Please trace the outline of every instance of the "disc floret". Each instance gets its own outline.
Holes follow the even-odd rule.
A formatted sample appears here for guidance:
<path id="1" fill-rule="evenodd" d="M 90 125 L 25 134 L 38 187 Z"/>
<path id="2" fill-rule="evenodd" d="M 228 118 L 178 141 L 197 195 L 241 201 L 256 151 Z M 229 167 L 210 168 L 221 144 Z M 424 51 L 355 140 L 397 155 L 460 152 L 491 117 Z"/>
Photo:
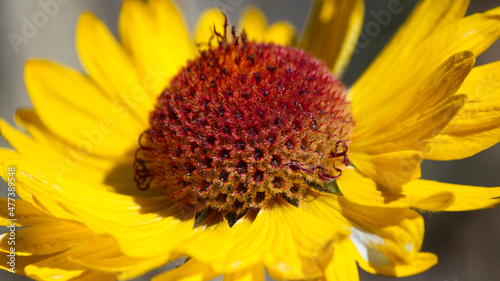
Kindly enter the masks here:
<path id="1" fill-rule="evenodd" d="M 218 46 L 203 51 L 174 77 L 158 99 L 156 107 L 150 117 L 150 128 L 141 135 L 135 163 L 135 181 L 140 189 L 159 188 L 173 198 L 187 201 L 195 206 L 197 210 L 216 209 L 229 213 L 242 213 L 251 208 L 259 208 L 278 195 L 290 201 L 301 199 L 305 189 L 319 186 L 340 176 L 342 167 L 349 165 L 347 154 L 350 132 L 354 124 L 341 82 L 332 75 L 324 63 L 300 49 L 264 43 L 249 42 L 244 35 L 236 37 L 233 30 L 233 43 L 228 43 L 226 36 L 215 33 L 219 42 Z"/>

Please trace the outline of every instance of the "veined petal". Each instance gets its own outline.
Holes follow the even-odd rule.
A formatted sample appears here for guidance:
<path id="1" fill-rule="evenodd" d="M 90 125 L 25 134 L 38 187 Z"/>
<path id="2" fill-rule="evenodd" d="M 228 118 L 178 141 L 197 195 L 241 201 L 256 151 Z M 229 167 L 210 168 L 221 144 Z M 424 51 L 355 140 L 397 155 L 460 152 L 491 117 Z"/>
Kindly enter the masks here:
<path id="1" fill-rule="evenodd" d="M 51 222 L 38 224 L 28 227 L 16 230 L 16 239 L 15 241 L 16 255 L 24 256 L 35 255 L 48 255 L 66 250 L 84 241 L 91 239 L 95 235 L 89 229 L 78 223 L 63 220 L 59 220 L 56 222 Z M 10 248 L 9 243 L 9 237 L 5 234 L 1 236 L 0 247 L 2 251 L 8 252 Z"/>
<path id="2" fill-rule="evenodd" d="M 395 123 L 407 123 L 407 120 L 413 120 L 419 118 L 422 113 L 427 111 L 439 104 L 444 100 L 455 94 L 473 67 L 475 62 L 475 57 L 472 52 L 466 51 L 455 54 L 449 58 L 433 71 L 415 85 L 401 92 L 382 108 L 364 108 L 371 111 L 368 119 L 356 118 L 356 126 L 353 139 L 359 135 L 378 134 L 391 130 L 391 135 Z M 367 141 L 371 138 L 359 141 Z"/>
<path id="3" fill-rule="evenodd" d="M 128 257 L 122 253 L 115 240 L 111 237 L 99 237 L 81 244 L 71 250 L 68 254 L 68 258 L 71 262 L 92 270 L 110 273 L 117 275 L 119 280 L 125 280 L 137 277 L 147 272 L 164 264 L 169 260 L 170 256 L 161 256 L 153 258 L 145 259 Z"/>
<path id="4" fill-rule="evenodd" d="M 16 263 L 15 274 L 23 275 L 26 276 L 26 274 L 25 269 L 28 265 L 37 263 L 45 259 L 55 256 L 57 254 L 53 254 L 51 255 L 44 255 L 38 256 L 40 255 L 24 256 L 16 256 Z M 0 269 L 7 271 L 9 270 L 10 266 L 8 263 L 10 260 L 9 254 L 1 254 L 0 257 Z"/>
<path id="5" fill-rule="evenodd" d="M 340 243 L 335 246 L 332 261 L 330 262 L 325 270 L 325 276 L 318 280 L 333 281 L 359 281 L 358 269 L 355 262 L 355 254 L 352 248 L 350 240 L 347 240 Z"/>
<path id="6" fill-rule="evenodd" d="M 309 18 L 309 22 L 302 38 L 299 44 L 300 47 L 312 53 L 318 58 L 326 62 L 332 69 L 335 75 L 340 77 L 348 62 L 355 47 L 362 25 L 364 13 L 364 5 L 362 0 L 347 1 L 333 0 L 316 0 Z"/>
<path id="7" fill-rule="evenodd" d="M 451 160 L 465 158 L 471 156 L 496 144 L 500 139 L 500 62 L 495 62 L 483 66 L 475 67 L 471 72 L 458 91 L 467 95 L 469 99 L 439 135 L 429 141 L 427 153 L 425 158 L 435 160 Z"/>
<path id="8" fill-rule="evenodd" d="M 2 120 L 0 120 L 0 133 L 8 141 L 13 144 L 19 155 L 25 158 L 29 158 L 32 163 L 42 166 L 51 171 L 57 179 L 62 181 L 66 178 L 71 178 L 74 180 L 89 184 L 94 187 L 126 194 L 140 196 L 149 196 L 159 194 L 153 190 L 145 191 L 141 191 L 137 189 L 132 179 L 133 169 L 131 164 L 133 161 L 133 156 L 120 158 L 108 158 L 91 155 L 86 152 L 74 147 L 55 136 L 41 123 L 34 111 L 29 110 L 18 111 L 17 119 L 19 123 L 27 128 L 28 132 L 33 135 L 33 139 L 10 126 Z"/>
<path id="9" fill-rule="evenodd" d="M 420 163 L 424 156 L 424 151 L 426 150 L 425 141 L 437 135 L 448 123 L 465 102 L 466 95 L 455 95 L 446 99 L 435 106 L 421 113 L 413 120 L 407 120 L 403 123 L 398 123 L 391 129 L 369 138 L 358 138 L 358 141 L 353 141 L 351 148 L 351 158 L 354 165 L 363 173 L 371 177 L 378 183 L 388 188 L 397 187 L 413 179 L 420 177 Z"/>
<path id="10" fill-rule="evenodd" d="M 325 194 L 314 191 L 310 192 L 300 204 L 306 211 L 324 220 L 341 215 L 341 219 L 346 220 L 342 224 L 351 231 L 350 244 L 335 244 L 342 247 L 341 251 L 347 251 L 345 258 L 349 260 L 349 256 L 354 259 L 366 270 L 370 272 L 393 276 L 407 275 L 411 271 L 415 274 L 424 270 L 420 263 L 421 255 L 429 255 L 424 253 L 419 253 L 422 243 L 424 231 L 423 219 L 418 213 L 405 206 L 394 208 L 390 205 L 379 205 L 381 207 L 362 205 L 349 201 L 349 197 L 332 194 Z M 436 259 L 433 263 L 429 262 L 424 264 L 428 267 L 433 265 Z M 352 186 L 353 190 L 360 186 Z M 398 268 L 403 268 L 407 271 L 402 271 Z M 347 176 L 343 174 L 340 178 Z"/>
<path id="11" fill-rule="evenodd" d="M 63 253 L 58 255 L 44 259 L 38 262 L 27 265 L 24 269 L 27 276 L 33 279 L 38 280 L 61 280 L 65 281 L 70 280 L 77 277 L 81 275 L 85 272 L 85 268 L 70 262 L 67 257 L 67 253 Z"/>
<path id="12" fill-rule="evenodd" d="M 460 19 L 456 19 L 444 24 L 439 24 L 439 28 L 428 30 L 428 35 L 416 45 L 412 45 L 407 51 L 408 42 L 400 41 L 401 48 L 389 48 L 394 54 L 382 53 L 380 60 L 376 60 L 372 67 L 367 70 L 351 89 L 353 113 L 359 119 L 367 118 L 366 114 L 369 112 L 369 108 L 380 108 L 389 103 L 406 89 L 417 84 L 421 77 L 428 74 L 454 53 L 466 50 L 473 52 L 476 56 L 480 54 L 500 36 L 500 31 L 497 27 L 500 21 L 498 8 L 482 14 L 476 14 Z M 429 2 L 422 2 L 421 6 L 435 6 L 442 5 L 443 1 L 436 2 L 437 5 L 425 4 Z M 442 10 L 437 8 L 436 11 L 427 11 L 431 15 Z M 390 69 L 390 78 L 382 71 Z M 427 24 L 421 24 L 422 20 L 420 17 L 417 24 L 427 27 Z M 372 95 L 375 91 L 384 95 Z M 463 1 L 456 1 L 457 5 Z M 411 37 L 414 34 L 412 30 Z"/>
<path id="13" fill-rule="evenodd" d="M 403 184 L 408 182 L 421 176 L 421 171 L 420 164 L 423 158 L 423 152 L 412 150 L 403 150 L 400 151 L 376 154 L 375 155 L 363 153 L 352 153 L 350 158 L 358 170 L 367 175 L 374 181 L 379 184 L 384 188 L 390 189 L 399 187 Z M 344 175 L 337 181 L 339 182 L 345 179 Z"/>
<path id="14" fill-rule="evenodd" d="M 28 226 L 41 223 L 49 223 L 57 221 L 57 219 L 36 208 L 31 204 L 26 201 L 21 199 L 17 197 L 10 200 L 7 198 L 0 198 L 1 206 L 7 206 L 0 211 L 0 225 L 7 226 L 14 222 L 7 220 L 10 219 L 16 219 L 15 224 L 17 226 Z M 8 207 L 12 206 L 7 203 L 15 204 L 15 212 L 13 212 L 14 216 L 11 215 L 7 207 Z"/>
<path id="15" fill-rule="evenodd" d="M 376 206 L 386 208 L 407 208 L 414 207 L 429 210 L 436 210 L 445 209 L 452 205 L 454 201 L 454 196 L 451 191 L 433 192 L 421 192 L 416 188 L 412 188 L 406 189 L 405 186 L 397 188 L 387 188 L 376 183 L 370 178 L 362 175 L 354 169 L 344 169 L 341 177 L 336 180 L 342 193 L 347 199 L 355 203 L 371 206 Z"/>
<path id="16" fill-rule="evenodd" d="M 218 272 L 231 273 L 240 271 L 256 264 L 263 263 L 271 276 L 280 279 L 307 279 L 322 276 L 322 271 L 331 256 L 330 245 L 344 238 L 347 231 L 331 225 L 288 204 L 277 198 L 274 203 L 264 209 L 260 210 L 257 216 L 252 220 L 253 214 L 248 214 L 237 222 L 231 229 L 235 240 L 233 249 L 225 259 L 213 263 L 214 269 Z"/>
<path id="17" fill-rule="evenodd" d="M 210 215 L 196 227 L 193 230 L 192 237 L 184 242 L 178 249 L 182 254 L 195 257 L 201 262 L 209 263 L 212 260 L 217 260 L 222 259 L 229 254 L 230 249 L 235 245 L 231 234 L 229 225 L 220 212 L 213 211 Z"/>
<path id="18" fill-rule="evenodd" d="M 175 75 L 186 62 L 194 57 L 195 53 L 184 19 L 175 4 L 169 0 L 152 0 L 148 1 L 132 0 L 125 0 L 122 5 L 122 9 L 120 13 L 119 26 L 120 37 L 125 50 L 133 60 L 137 66 L 140 73 L 146 76 L 153 92 L 159 93 L 168 85 L 168 81 Z M 160 76 L 156 74 L 163 74 Z"/>
<path id="19" fill-rule="evenodd" d="M 50 177 L 51 173 L 26 161 L 16 158 L 15 153 L 4 150 L 0 150 L 3 171 L 2 177 L 7 178 L 6 166 L 17 166 L 16 189 L 20 197 L 56 217 L 80 221 L 96 233 L 108 234 L 116 238 L 125 254 L 136 257 L 152 257 L 167 254 L 179 243 L 188 237 L 194 224 L 194 208 L 181 202 L 172 204 L 166 196 L 144 197 L 133 197 L 92 187 L 76 181 L 67 180 L 63 183 Z"/>
<path id="20" fill-rule="evenodd" d="M 438 194 L 452 194 L 454 199 L 451 204 L 442 205 L 441 208 L 431 208 L 426 208 L 420 205 L 414 206 L 414 207 L 425 210 L 434 211 L 464 211 L 491 208 L 499 204 L 500 202 L 500 187 L 484 187 L 461 185 L 438 182 L 434 181 L 418 179 L 404 185 L 404 190 L 410 194 L 420 194 L 424 196 L 435 197 L 440 195 Z M 426 203 L 424 200 L 422 203 Z"/>
<path id="21" fill-rule="evenodd" d="M 449 25 L 464 16 L 470 0 L 447 0 L 445 1 L 421 1 L 404 24 L 400 27 L 398 31 L 374 61 L 353 86 L 351 90 L 354 106 L 359 106 L 373 104 L 374 100 L 374 96 L 381 97 L 377 95 L 373 95 L 373 89 L 383 83 L 383 79 L 391 80 L 391 82 L 396 82 L 391 79 L 387 79 L 385 70 L 391 69 L 391 75 L 397 75 L 394 71 L 394 63 L 405 63 L 404 58 L 415 55 L 414 50 L 419 45 L 434 32 L 437 27 Z M 371 101 L 365 102 L 366 98 Z M 360 108 L 355 110 L 363 111 Z M 370 90 L 364 88 L 371 87 Z"/>

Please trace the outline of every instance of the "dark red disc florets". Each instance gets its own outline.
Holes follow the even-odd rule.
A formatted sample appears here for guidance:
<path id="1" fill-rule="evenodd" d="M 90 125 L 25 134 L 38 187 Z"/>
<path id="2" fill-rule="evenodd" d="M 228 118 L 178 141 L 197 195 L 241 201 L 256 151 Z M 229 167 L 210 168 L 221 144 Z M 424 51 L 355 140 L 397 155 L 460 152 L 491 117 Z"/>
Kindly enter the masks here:
<path id="1" fill-rule="evenodd" d="M 155 109 L 150 118 L 150 128 L 142 134 L 134 165 L 136 170 L 135 179 L 139 188 L 159 188 L 174 199 L 186 199 L 199 210 L 210 208 L 218 209 L 227 213 L 242 213 L 249 208 L 259 208 L 274 197 L 279 196 L 293 201 L 301 198 L 306 188 L 322 186 L 326 182 L 340 176 L 342 167 L 348 165 L 347 150 L 350 132 L 354 124 L 341 82 L 334 77 L 324 63 L 299 49 L 271 44 L 248 42 L 243 38 L 228 45 L 225 39 L 217 47 L 202 51 L 200 56 L 185 67 L 171 82 L 159 98 Z"/>

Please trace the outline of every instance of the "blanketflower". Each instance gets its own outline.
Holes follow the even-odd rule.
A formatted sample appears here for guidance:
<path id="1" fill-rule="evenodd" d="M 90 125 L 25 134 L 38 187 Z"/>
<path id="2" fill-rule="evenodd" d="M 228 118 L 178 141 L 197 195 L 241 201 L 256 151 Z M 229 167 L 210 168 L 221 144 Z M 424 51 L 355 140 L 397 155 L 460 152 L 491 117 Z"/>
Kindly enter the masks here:
<path id="1" fill-rule="evenodd" d="M 15 119 L 28 135 L 1 121 L 0 132 L 15 149 L 0 149 L 2 175 L 22 199 L 15 199 L 16 227 L 14 249 L 9 243 L 10 232 L 1 238 L 1 267 L 9 271 L 8 253 L 15 251 L 15 272 L 37 280 L 128 280 L 177 259 L 188 258 L 181 266 L 158 275 L 153 280 L 208 280 L 223 274 L 225 280 L 263 280 L 265 270 L 276 279 L 358 280 L 357 265 L 371 273 L 398 277 L 421 273 L 437 263 L 436 255 L 420 252 L 424 231 L 423 219 L 415 209 L 430 211 L 459 211 L 491 208 L 500 202 L 500 188 L 465 186 L 419 179 L 422 159 L 451 160 L 468 157 L 488 148 L 500 141 L 500 84 L 500 61 L 474 68 L 475 59 L 500 36 L 500 8 L 464 17 L 469 1 L 422 1 L 382 52 L 352 87 L 345 90 L 340 80 L 359 35 L 364 10 L 362 1 L 316 0 L 307 29 L 296 45 L 309 53 L 288 45 L 296 43 L 294 27 L 283 21 L 269 26 L 258 9 L 249 7 L 236 30 L 230 31 L 220 10 L 205 11 L 192 38 L 176 6 L 168 0 L 124 0 L 119 25 L 120 45 L 98 18 L 84 12 L 77 27 L 77 46 L 86 74 L 45 60 L 31 60 L 26 64 L 25 79 L 35 109 L 19 110 Z M 0 210 L 2 225 L 12 224 L 7 207 Z M 3 197 L 1 206 L 7 206 L 9 200 Z"/>

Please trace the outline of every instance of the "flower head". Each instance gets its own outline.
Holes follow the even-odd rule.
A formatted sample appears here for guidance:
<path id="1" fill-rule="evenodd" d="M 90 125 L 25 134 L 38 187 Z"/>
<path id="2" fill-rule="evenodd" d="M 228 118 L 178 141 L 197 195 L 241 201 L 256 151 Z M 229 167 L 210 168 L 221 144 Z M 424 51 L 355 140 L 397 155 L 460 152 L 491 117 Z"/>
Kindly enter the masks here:
<path id="1" fill-rule="evenodd" d="M 16 150 L 0 149 L 2 176 L 7 181 L 15 177 L 15 190 L 22 200 L 16 200 L 15 226 L 28 226 L 16 230 L 16 272 L 38 280 L 97 280 L 130 279 L 175 260 L 183 265 L 155 276 L 155 280 L 210 279 L 222 274 L 227 280 L 263 279 L 265 269 L 273 278 L 288 280 L 306 279 L 357 280 L 357 264 L 370 273 L 401 277 L 422 272 L 437 263 L 436 255 L 420 252 L 424 232 L 423 219 L 414 209 L 433 211 L 460 211 L 492 207 L 500 202 L 500 189 L 455 185 L 419 179 L 422 159 L 451 160 L 470 156 L 497 143 L 500 136 L 499 87 L 484 77 L 500 77 L 499 62 L 474 68 L 475 58 L 499 37 L 500 9 L 463 17 L 469 1 L 422 1 L 385 49 L 353 86 L 347 90 L 339 79 L 353 51 L 363 17 L 363 1 L 315 0 L 309 24 L 297 47 L 293 47 L 294 29 L 284 21 L 267 27 L 262 13 L 253 7 L 246 12 L 238 30 L 229 31 L 227 21 L 220 11 L 210 10 L 203 14 L 193 40 L 188 34 L 178 9 L 169 0 L 124 0 L 120 21 L 120 45 L 99 20 L 87 12 L 81 16 L 77 32 L 77 44 L 86 75 L 43 59 L 30 61 L 26 64 L 26 84 L 36 109 L 19 111 L 16 117 L 28 136 L 2 121 L 0 131 Z M 5 233 L 0 242 L 1 250 L 9 253 L 9 236 Z M 1 210 L 2 224 L 10 225 L 9 214 Z M 337 33 L 326 33 L 334 27 Z"/>

